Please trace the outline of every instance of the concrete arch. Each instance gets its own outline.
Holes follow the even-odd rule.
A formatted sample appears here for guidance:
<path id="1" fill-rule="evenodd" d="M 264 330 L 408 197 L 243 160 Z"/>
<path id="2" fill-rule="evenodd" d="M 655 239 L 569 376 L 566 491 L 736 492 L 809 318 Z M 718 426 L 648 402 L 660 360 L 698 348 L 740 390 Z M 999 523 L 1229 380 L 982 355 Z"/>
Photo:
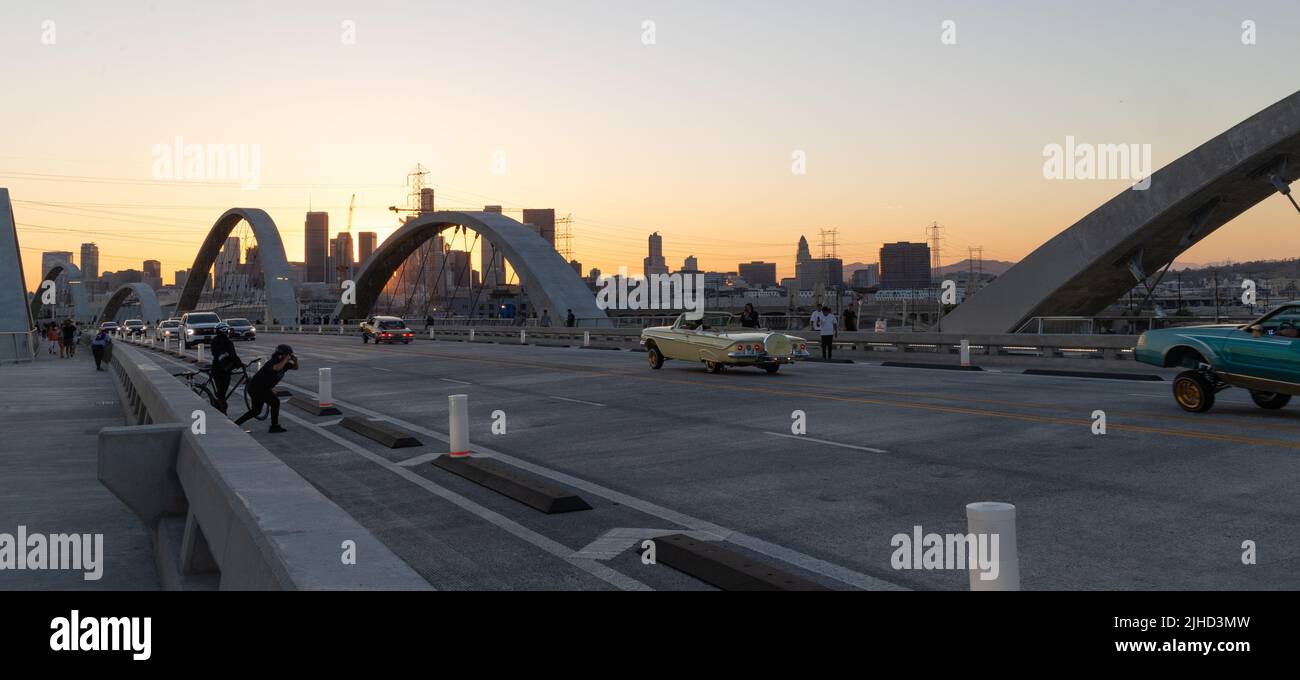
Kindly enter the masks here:
<path id="1" fill-rule="evenodd" d="M 294 323 L 298 315 L 298 304 L 282 239 L 274 222 L 265 211 L 253 208 L 232 208 L 221 215 L 205 239 L 196 256 L 188 279 L 177 304 L 177 314 L 195 310 L 207 280 L 207 276 L 226 240 L 240 221 L 248 221 L 258 245 L 258 254 L 264 275 L 269 316 L 267 323 Z"/>
<path id="2" fill-rule="evenodd" d="M 1026 320 L 1038 316 L 1087 316 L 1097 314 L 1139 284 L 1129 265 L 1137 263 L 1140 272 L 1151 276 L 1215 230 L 1278 191 L 1269 178 L 1275 174 L 1290 183 L 1300 177 L 1300 92 L 1296 92 L 1207 142 L 1154 173 L 1146 191 L 1126 190 L 1047 242 L 941 320 L 941 329 L 946 332 L 979 333 L 1015 332 Z"/>
<path id="3" fill-rule="evenodd" d="M 116 318 L 122 307 L 132 295 L 136 296 L 141 306 L 141 318 L 151 325 L 166 318 L 162 314 L 161 307 L 154 291 L 150 286 L 144 283 L 135 282 L 126 284 L 115 290 L 105 304 L 99 316 L 100 321 L 121 321 Z"/>
<path id="4" fill-rule="evenodd" d="M 69 287 L 73 303 L 73 317 L 75 321 L 82 322 L 89 321 L 91 317 L 87 288 L 80 269 L 70 262 L 56 262 L 45 275 L 37 286 L 36 293 L 31 300 L 30 311 L 32 319 L 38 319 L 44 305 L 42 298 L 42 288 L 45 281 L 53 281 L 62 273 L 67 272 Z"/>
<path id="5" fill-rule="evenodd" d="M 463 226 L 476 232 L 498 249 L 517 272 L 534 307 L 549 309 L 552 319 L 561 319 L 570 308 L 578 318 L 597 318 L 599 326 L 606 324 L 606 313 L 596 305 L 592 292 L 553 246 L 524 224 L 495 212 L 440 211 L 423 215 L 405 224 L 385 240 L 363 265 L 355 280 L 356 304 L 336 306 L 335 316 L 350 319 L 367 316 L 384 287 L 400 265 L 422 244 L 447 228 Z"/>

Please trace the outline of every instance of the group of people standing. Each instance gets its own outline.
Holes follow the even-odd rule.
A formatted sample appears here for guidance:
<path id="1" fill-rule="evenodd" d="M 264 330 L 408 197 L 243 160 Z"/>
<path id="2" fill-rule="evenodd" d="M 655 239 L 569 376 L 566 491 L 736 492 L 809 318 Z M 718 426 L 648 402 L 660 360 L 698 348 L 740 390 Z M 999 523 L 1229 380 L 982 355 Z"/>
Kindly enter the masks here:
<path id="1" fill-rule="evenodd" d="M 42 335 L 47 341 L 47 351 L 49 355 L 57 355 L 61 358 L 74 358 L 76 346 L 81 336 L 81 330 L 79 326 L 69 319 L 65 319 L 61 324 L 50 322 L 45 325 L 42 331 Z"/>

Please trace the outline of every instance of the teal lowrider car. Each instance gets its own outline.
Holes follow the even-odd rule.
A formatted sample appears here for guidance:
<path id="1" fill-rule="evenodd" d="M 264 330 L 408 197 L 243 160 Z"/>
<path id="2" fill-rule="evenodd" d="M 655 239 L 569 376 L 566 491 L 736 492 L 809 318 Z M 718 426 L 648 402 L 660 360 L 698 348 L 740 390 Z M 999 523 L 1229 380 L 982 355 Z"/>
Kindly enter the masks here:
<path id="1" fill-rule="evenodd" d="M 1250 324 L 1182 327 L 1149 331 L 1139 337 L 1134 356 L 1140 362 L 1165 367 L 1185 367 L 1189 369 L 1176 377 L 1173 387 L 1174 397 L 1183 410 L 1203 413 L 1213 407 L 1216 393 L 1231 386 L 1241 387 L 1249 390 L 1255 403 L 1265 409 L 1278 409 L 1287 405 L 1293 395 L 1300 395 L 1300 300 L 1282 305 Z"/>

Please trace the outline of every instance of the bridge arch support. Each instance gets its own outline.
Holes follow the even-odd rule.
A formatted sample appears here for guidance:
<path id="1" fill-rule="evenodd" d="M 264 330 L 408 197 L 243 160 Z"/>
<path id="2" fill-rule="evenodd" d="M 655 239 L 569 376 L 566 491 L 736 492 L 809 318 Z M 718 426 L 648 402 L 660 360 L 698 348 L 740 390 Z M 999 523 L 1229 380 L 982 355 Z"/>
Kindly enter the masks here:
<path id="1" fill-rule="evenodd" d="M 30 304 L 30 311 L 32 320 L 39 320 L 39 316 L 44 306 L 42 289 L 45 281 L 54 281 L 63 273 L 68 273 L 67 279 L 73 304 L 73 317 L 75 321 L 82 322 L 89 321 L 92 315 L 89 304 L 89 296 L 83 276 L 79 268 L 69 262 L 56 262 L 44 276 L 38 286 Z"/>
<path id="2" fill-rule="evenodd" d="M 221 215 L 215 223 L 198 251 L 177 305 L 177 314 L 195 310 L 207 280 L 207 275 L 214 265 L 221 249 L 236 226 L 242 221 L 247 221 L 258 245 L 258 255 L 264 275 L 264 283 L 269 316 L 267 323 L 295 323 L 298 316 L 298 303 L 282 239 L 274 222 L 264 210 L 252 208 L 232 208 Z"/>
<path id="3" fill-rule="evenodd" d="M 421 245 L 446 229 L 462 226 L 474 231 L 492 244 L 519 274 L 525 290 L 535 308 L 549 309 L 552 319 L 562 319 L 570 308 L 578 318 L 597 319 L 597 325 L 607 325 L 606 314 L 596 305 L 594 296 L 583 281 L 552 245 L 524 224 L 495 212 L 441 211 L 423 215 L 406 223 L 383 242 L 363 265 L 355 280 L 356 304 L 337 304 L 334 316 L 350 319 L 368 316 L 384 287 L 403 262 Z"/>
<path id="4" fill-rule="evenodd" d="M 967 333 L 1014 333 L 1029 319 L 1039 316 L 1095 316 L 1220 227 L 1279 190 L 1275 181 L 1290 183 L 1300 177 L 1300 92 L 1296 92 L 1217 136 L 1152 174 L 1147 190 L 1126 190 L 1051 239 L 941 319 L 941 331 Z"/>
<path id="5" fill-rule="evenodd" d="M 133 295 L 138 299 L 141 306 L 141 318 L 149 324 L 153 324 L 164 319 L 158 299 L 153 289 L 148 284 L 136 282 L 126 284 L 116 289 L 105 303 L 104 307 L 99 316 L 100 321 L 118 321 L 117 317 L 122 307 L 129 299 Z"/>

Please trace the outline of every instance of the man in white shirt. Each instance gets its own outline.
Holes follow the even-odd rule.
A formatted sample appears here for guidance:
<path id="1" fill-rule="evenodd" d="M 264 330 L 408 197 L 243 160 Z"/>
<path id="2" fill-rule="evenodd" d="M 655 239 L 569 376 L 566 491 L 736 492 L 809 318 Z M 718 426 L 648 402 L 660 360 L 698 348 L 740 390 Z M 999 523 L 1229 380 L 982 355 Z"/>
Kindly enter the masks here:
<path id="1" fill-rule="evenodd" d="M 838 321 L 828 306 L 824 306 L 814 313 L 811 318 L 812 326 L 820 335 L 822 359 L 832 359 L 833 340 L 838 330 Z"/>

